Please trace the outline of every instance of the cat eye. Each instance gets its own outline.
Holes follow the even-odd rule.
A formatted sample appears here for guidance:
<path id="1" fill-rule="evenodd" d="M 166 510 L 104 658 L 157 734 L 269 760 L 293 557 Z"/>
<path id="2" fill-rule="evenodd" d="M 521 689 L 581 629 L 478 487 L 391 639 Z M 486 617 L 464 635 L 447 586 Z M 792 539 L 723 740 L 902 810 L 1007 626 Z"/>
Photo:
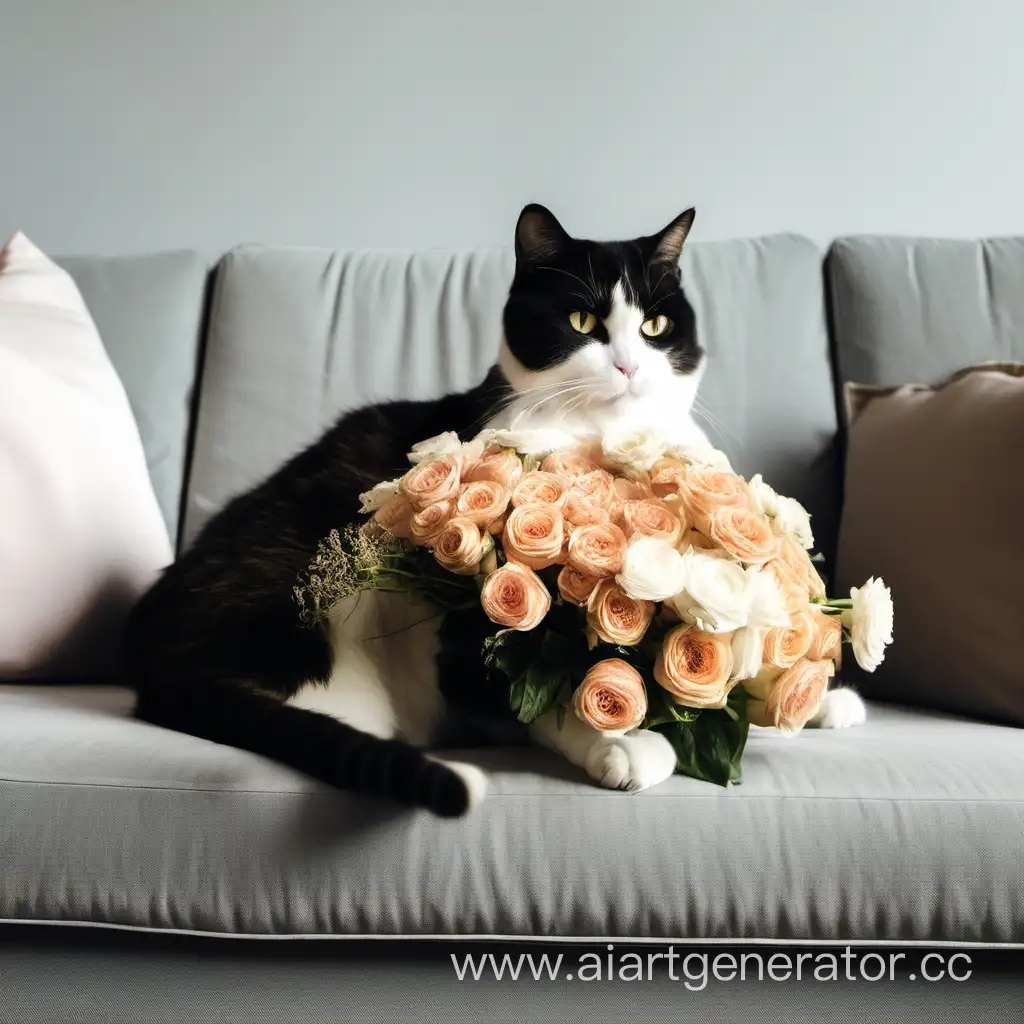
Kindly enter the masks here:
<path id="1" fill-rule="evenodd" d="M 659 315 L 642 322 L 641 331 L 646 337 L 652 338 L 660 336 L 670 329 L 672 322 L 667 316 Z"/>
<path id="2" fill-rule="evenodd" d="M 578 333 L 587 334 L 591 334 L 597 325 L 597 317 L 591 312 L 572 311 L 569 317 L 571 325 Z"/>

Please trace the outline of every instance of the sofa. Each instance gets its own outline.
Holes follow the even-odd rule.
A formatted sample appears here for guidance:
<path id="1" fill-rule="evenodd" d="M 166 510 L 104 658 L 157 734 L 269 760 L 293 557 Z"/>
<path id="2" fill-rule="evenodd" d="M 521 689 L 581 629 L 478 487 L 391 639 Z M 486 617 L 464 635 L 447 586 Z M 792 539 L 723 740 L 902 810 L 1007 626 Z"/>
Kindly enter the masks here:
<path id="1" fill-rule="evenodd" d="M 817 999 L 834 1019 L 867 1019 L 889 999 L 878 988 L 801 989 L 782 1016 L 767 1015 L 779 991 L 688 994 L 607 990 L 603 1011 L 587 1014 L 594 990 L 457 982 L 448 951 L 675 943 L 689 949 L 821 945 L 976 949 L 992 969 L 970 992 L 975 1020 L 991 1005 L 1008 1021 L 1019 976 L 998 951 L 1024 945 L 1024 732 L 1010 727 L 872 700 L 867 725 L 843 731 L 806 731 L 793 739 L 754 730 L 747 748 L 742 784 L 725 789 L 679 776 L 638 796 L 596 789 L 579 770 L 538 749 L 494 748 L 459 752 L 488 771 L 492 791 L 478 811 L 460 820 L 443 820 L 340 793 L 262 757 L 136 721 L 124 680 L 0 683 L 0 1020 L 446 1020 L 607 1019 L 799 1019 Z M 210 265 L 196 252 L 63 260 L 86 299 L 132 402 L 159 505 L 180 550 L 230 496 L 251 485 L 316 436 L 343 411 L 385 397 L 430 397 L 477 382 L 494 359 L 513 256 L 507 249 L 416 253 L 243 246 Z M 844 383 L 935 382 L 967 363 L 1024 357 L 1024 240 L 958 241 L 881 237 L 840 238 L 826 253 L 800 236 L 690 244 L 682 270 L 710 359 L 699 406 L 709 433 L 744 473 L 757 472 L 811 509 L 820 548 L 832 559 L 841 522 Z M 919 988 L 896 1020 L 938 1020 L 957 1009 L 963 986 Z"/>

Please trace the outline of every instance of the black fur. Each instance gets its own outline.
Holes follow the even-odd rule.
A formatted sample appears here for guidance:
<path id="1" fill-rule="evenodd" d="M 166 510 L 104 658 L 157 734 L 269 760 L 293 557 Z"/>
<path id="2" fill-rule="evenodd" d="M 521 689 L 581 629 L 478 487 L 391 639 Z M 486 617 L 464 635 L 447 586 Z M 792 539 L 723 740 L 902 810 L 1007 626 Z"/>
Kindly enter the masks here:
<path id="1" fill-rule="evenodd" d="M 130 618 L 127 635 L 128 667 L 138 691 L 137 715 L 152 722 L 273 757 L 334 785 L 430 808 L 443 815 L 464 812 L 466 795 L 462 780 L 403 742 L 379 740 L 319 713 L 282 704 L 306 681 L 329 677 L 332 653 L 325 632 L 301 625 L 291 591 L 326 533 L 357 518 L 359 493 L 406 470 L 411 444 L 449 429 L 471 434 L 507 392 L 499 373 L 493 371 L 476 390 L 433 402 L 393 402 L 347 414 L 323 437 L 250 492 L 237 497 L 212 519 L 193 544 L 139 602 Z"/>
<path id="2" fill-rule="evenodd" d="M 359 493 L 408 469 L 406 454 L 416 442 L 450 429 L 471 437 L 509 395 L 509 385 L 496 367 L 476 389 L 431 402 L 395 402 L 359 410 L 342 417 L 324 436 L 259 485 L 229 503 L 134 608 L 127 628 L 129 677 L 138 690 L 137 715 L 151 722 L 272 757 L 336 786 L 428 808 L 443 816 L 464 813 L 469 795 L 461 777 L 400 740 L 380 740 L 322 714 L 282 703 L 309 679 L 328 679 L 332 652 L 325 632 L 301 625 L 291 589 L 326 533 L 357 518 Z M 645 304 L 676 322 L 670 337 L 657 342 L 669 346 L 680 369 L 695 366 L 700 354 L 693 331 L 693 314 L 679 286 L 677 259 L 693 213 L 689 211 L 658 235 L 628 243 L 601 244 L 570 239 L 547 210 L 530 205 L 522 213 L 516 235 L 517 269 L 504 317 L 509 346 L 526 367 L 537 367 L 564 360 L 578 341 L 566 324 L 567 312 L 582 308 L 603 315 L 612 286 L 624 273 Z M 439 667 L 442 695 L 471 720 L 492 716 L 505 699 L 469 682 L 481 673 L 464 634 L 483 630 L 482 615 L 450 625 L 463 642 L 445 646 Z"/>

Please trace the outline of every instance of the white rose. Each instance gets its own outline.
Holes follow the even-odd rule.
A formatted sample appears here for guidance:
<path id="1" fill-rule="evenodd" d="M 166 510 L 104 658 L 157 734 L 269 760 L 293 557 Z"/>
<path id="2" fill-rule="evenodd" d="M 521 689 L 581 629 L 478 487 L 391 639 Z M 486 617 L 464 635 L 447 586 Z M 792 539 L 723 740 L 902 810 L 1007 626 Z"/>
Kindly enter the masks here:
<path id="1" fill-rule="evenodd" d="M 463 472 L 469 467 L 479 461 L 483 454 L 486 446 L 479 438 L 461 444 L 458 450 L 458 453 L 461 460 L 461 469 Z"/>
<path id="2" fill-rule="evenodd" d="M 803 548 L 808 549 L 813 547 L 814 541 L 809 514 L 799 502 L 792 498 L 780 495 L 764 481 L 762 475 L 758 474 L 751 478 L 747 485 L 751 508 L 756 512 L 766 515 L 771 518 L 774 531 L 778 534 L 792 535 Z"/>
<path id="3" fill-rule="evenodd" d="M 716 472 L 733 473 L 735 472 L 727 455 L 710 444 L 671 445 L 667 447 L 665 454 L 670 457 L 677 458 L 700 469 L 705 469 Z"/>
<path id="4" fill-rule="evenodd" d="M 461 449 L 462 444 L 457 433 L 449 430 L 436 436 L 419 442 L 413 445 L 412 449 L 408 454 L 409 462 L 415 465 L 427 459 L 450 454 Z"/>
<path id="5" fill-rule="evenodd" d="M 639 429 L 606 435 L 602 440 L 602 449 L 605 456 L 610 462 L 620 468 L 641 471 L 648 471 L 665 454 L 665 444 L 661 437 L 648 431 Z"/>
<path id="6" fill-rule="evenodd" d="M 626 548 L 622 569 L 615 579 L 628 596 L 636 600 L 663 601 L 679 593 L 685 581 L 683 557 L 673 546 L 661 539 L 636 533 L 630 540 Z"/>
<path id="7" fill-rule="evenodd" d="M 732 679 L 740 681 L 751 679 L 758 675 L 762 667 L 764 642 L 768 630 L 748 626 L 737 630 L 732 639 L 732 645 L 734 660 Z"/>
<path id="8" fill-rule="evenodd" d="M 751 591 L 746 571 L 739 563 L 715 557 L 691 548 L 683 557 L 683 590 L 667 602 L 685 622 L 689 622 L 708 632 L 729 632 L 747 625 L 750 609 Z"/>
<path id="9" fill-rule="evenodd" d="M 780 497 L 776 491 L 764 481 L 761 474 L 756 474 L 747 482 L 747 489 L 749 494 L 751 507 L 754 512 L 774 517 L 778 514 Z"/>
<path id="10" fill-rule="evenodd" d="M 851 588 L 852 609 L 843 612 L 842 620 L 850 632 L 855 657 L 860 667 L 870 672 L 875 671 L 883 659 L 886 646 L 892 642 L 893 620 L 893 604 L 890 589 L 884 585 L 883 581 L 872 577 L 860 588 Z"/>
<path id="11" fill-rule="evenodd" d="M 362 505 L 360 509 L 361 513 L 375 512 L 394 496 L 398 491 L 401 478 L 397 478 L 392 480 L 380 483 L 368 491 L 359 495 Z"/>
<path id="12" fill-rule="evenodd" d="M 554 451 L 577 447 L 578 441 L 574 436 L 561 430 L 553 428 L 523 429 L 499 429 L 489 428 L 480 432 L 475 439 L 485 445 L 496 445 L 507 448 L 512 448 L 522 454 L 546 455 Z"/>
<path id="13" fill-rule="evenodd" d="M 783 596 L 773 573 L 764 571 L 762 566 L 754 565 L 746 569 L 750 591 L 750 601 L 747 625 L 761 629 L 790 627 L 790 618 Z"/>
<path id="14" fill-rule="evenodd" d="M 777 532 L 791 535 L 804 549 L 811 549 L 815 543 L 810 521 L 810 515 L 799 502 L 792 498 L 782 496 L 778 496 L 778 510 L 774 515 L 773 526 Z"/>

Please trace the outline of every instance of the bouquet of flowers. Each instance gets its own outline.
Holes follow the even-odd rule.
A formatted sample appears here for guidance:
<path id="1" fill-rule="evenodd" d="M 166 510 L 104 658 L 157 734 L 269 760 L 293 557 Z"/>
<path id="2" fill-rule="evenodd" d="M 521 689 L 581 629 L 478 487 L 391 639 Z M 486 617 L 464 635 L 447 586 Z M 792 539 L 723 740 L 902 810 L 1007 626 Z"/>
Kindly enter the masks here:
<path id="1" fill-rule="evenodd" d="M 481 652 L 491 685 L 506 687 L 511 710 L 526 724 L 547 713 L 574 714 L 597 730 L 658 729 L 674 744 L 678 772 L 724 785 L 740 778 L 740 763 L 750 724 L 796 733 L 813 717 L 842 658 L 843 643 L 850 643 L 858 664 L 873 672 L 891 639 L 893 603 L 881 580 L 872 579 L 844 600 L 831 599 L 808 549 L 814 546 L 809 517 L 798 501 L 779 495 L 757 475 L 748 481 L 733 472 L 725 456 L 710 447 L 674 447 L 644 433 L 579 441 L 551 431 L 485 431 L 468 443 L 449 433 L 414 446 L 410 471 L 363 494 L 363 511 L 373 518 L 327 537 L 294 592 L 305 622 L 320 622 L 342 598 L 367 589 L 420 593 L 446 614 L 481 613 L 492 623 Z"/>

